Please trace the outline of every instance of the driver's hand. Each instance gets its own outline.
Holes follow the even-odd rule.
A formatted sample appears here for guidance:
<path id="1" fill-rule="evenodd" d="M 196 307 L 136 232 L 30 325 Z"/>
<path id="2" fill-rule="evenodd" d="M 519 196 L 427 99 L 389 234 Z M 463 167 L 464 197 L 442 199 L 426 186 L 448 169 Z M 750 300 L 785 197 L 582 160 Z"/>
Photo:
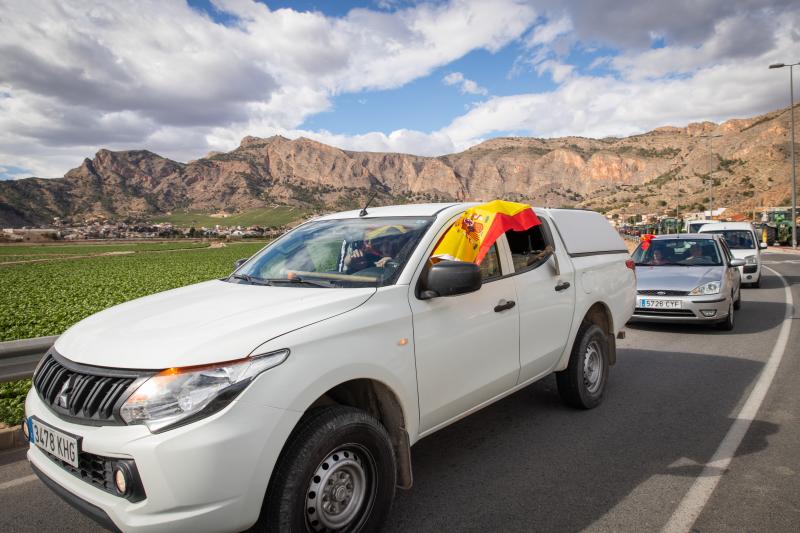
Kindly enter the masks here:
<path id="1" fill-rule="evenodd" d="M 392 258 L 390 257 L 384 257 L 376 262 L 375 261 L 375 266 L 379 268 L 383 268 L 386 264 L 388 262 L 392 260 Z"/>
<path id="2" fill-rule="evenodd" d="M 344 262 L 346 265 L 350 263 L 353 259 L 363 257 L 363 251 L 359 249 L 356 249 L 349 253 L 345 259 Z"/>

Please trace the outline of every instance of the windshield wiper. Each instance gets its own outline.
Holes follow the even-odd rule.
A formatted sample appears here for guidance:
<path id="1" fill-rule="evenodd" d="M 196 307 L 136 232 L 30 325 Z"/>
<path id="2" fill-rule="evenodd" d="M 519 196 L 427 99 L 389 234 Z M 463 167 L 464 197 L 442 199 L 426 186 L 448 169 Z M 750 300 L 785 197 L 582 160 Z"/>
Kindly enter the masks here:
<path id="1" fill-rule="evenodd" d="M 291 278 L 271 278 L 264 280 L 272 284 L 277 283 L 298 284 L 302 284 L 316 287 L 327 288 L 331 288 L 336 286 L 332 282 L 324 281 L 313 281 L 306 278 L 295 275 Z"/>
<path id="2" fill-rule="evenodd" d="M 231 276 L 232 278 L 245 281 L 246 282 L 257 285 L 263 285 L 267 286 L 272 284 L 270 280 L 255 277 L 245 274 L 236 273 Z"/>

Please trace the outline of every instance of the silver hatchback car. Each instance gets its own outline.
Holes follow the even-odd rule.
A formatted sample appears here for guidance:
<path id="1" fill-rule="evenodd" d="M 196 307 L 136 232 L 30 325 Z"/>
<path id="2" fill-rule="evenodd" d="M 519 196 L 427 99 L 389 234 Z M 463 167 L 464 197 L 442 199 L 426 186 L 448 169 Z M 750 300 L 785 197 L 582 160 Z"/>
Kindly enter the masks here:
<path id="1" fill-rule="evenodd" d="M 674 235 L 646 236 L 634 252 L 632 256 L 636 266 L 637 286 L 636 304 L 632 321 L 672 322 L 693 322 L 713 324 L 721 329 L 730 330 L 734 328 L 734 310 L 739 309 L 741 304 L 741 280 L 738 267 L 743 266 L 746 261 L 734 258 L 723 238 L 719 235 L 706 233 Z"/>

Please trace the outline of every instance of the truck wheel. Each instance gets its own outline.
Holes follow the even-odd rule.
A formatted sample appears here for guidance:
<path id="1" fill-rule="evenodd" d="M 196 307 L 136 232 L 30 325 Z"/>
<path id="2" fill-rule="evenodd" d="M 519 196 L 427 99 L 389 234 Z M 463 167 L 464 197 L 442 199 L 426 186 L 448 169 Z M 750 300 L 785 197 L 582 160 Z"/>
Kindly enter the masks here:
<path id="1" fill-rule="evenodd" d="M 364 411 L 346 406 L 333 406 L 311 411 L 300 421 L 287 442 L 273 472 L 259 520 L 253 530 L 258 531 L 299 533 L 341 531 L 351 532 L 380 530 L 389 512 L 394 496 L 396 480 L 395 458 L 388 433 L 378 420 Z"/>
<path id="2" fill-rule="evenodd" d="M 574 343 L 568 366 L 565 370 L 556 373 L 559 394 L 566 404 L 576 408 L 587 409 L 594 408 L 602 402 L 608 377 L 608 341 L 606 335 L 598 325 L 584 323 L 581 327 Z"/>

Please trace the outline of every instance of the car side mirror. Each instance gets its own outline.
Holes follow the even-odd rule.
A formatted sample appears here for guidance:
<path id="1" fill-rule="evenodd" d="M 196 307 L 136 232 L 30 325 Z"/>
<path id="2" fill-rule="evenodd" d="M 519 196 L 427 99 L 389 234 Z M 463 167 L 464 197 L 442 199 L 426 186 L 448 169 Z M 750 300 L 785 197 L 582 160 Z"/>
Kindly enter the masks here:
<path id="1" fill-rule="evenodd" d="M 237 260 L 233 262 L 234 270 L 236 270 L 246 262 L 247 262 L 249 258 L 242 258 Z"/>
<path id="2" fill-rule="evenodd" d="M 745 265 L 746 263 L 744 259 L 739 259 L 735 258 L 730 261 L 729 266 L 734 267 L 740 267 Z"/>
<path id="3" fill-rule="evenodd" d="M 476 264 L 458 261 L 440 261 L 429 266 L 424 273 L 421 282 L 419 298 L 425 300 L 438 297 L 451 296 L 473 292 L 479 290 L 482 284 L 480 267 Z"/>
<path id="4" fill-rule="evenodd" d="M 765 242 L 760 242 L 759 244 L 759 248 L 762 249 L 766 249 L 768 248 L 768 244 Z"/>

